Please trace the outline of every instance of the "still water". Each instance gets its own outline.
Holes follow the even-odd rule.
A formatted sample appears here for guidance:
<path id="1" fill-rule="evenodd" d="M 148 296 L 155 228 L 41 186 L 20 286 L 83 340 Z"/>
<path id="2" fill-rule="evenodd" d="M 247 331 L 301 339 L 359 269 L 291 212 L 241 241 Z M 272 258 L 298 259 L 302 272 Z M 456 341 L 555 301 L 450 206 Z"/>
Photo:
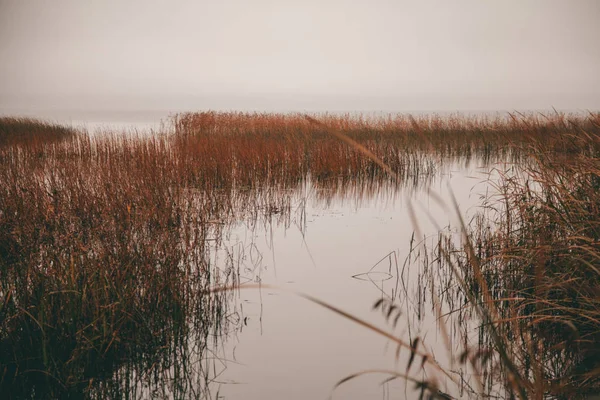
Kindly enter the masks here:
<path id="1" fill-rule="evenodd" d="M 338 197 L 325 202 L 316 190 L 305 190 L 297 195 L 289 224 L 256 224 L 252 221 L 241 221 L 231 229 L 223 245 L 215 254 L 217 261 L 228 259 L 238 266 L 241 282 L 261 284 L 269 287 L 240 290 L 231 307 L 237 311 L 231 317 L 233 332 L 224 338 L 220 348 L 222 362 L 217 363 L 213 394 L 226 399 L 325 399 L 332 394 L 334 399 L 418 398 L 420 393 L 400 379 L 382 384 L 389 375 L 377 373 L 357 377 L 332 390 L 340 380 L 362 371 L 383 369 L 404 372 L 409 354 L 405 352 L 396 360 L 394 345 L 375 333 L 331 311 L 297 296 L 293 292 L 306 293 L 409 341 L 417 336 L 423 337 L 426 346 L 442 363 L 448 352 L 432 314 L 417 321 L 420 305 L 414 295 L 419 273 L 416 266 L 405 264 L 415 230 L 409 214 L 408 201 L 412 204 L 421 233 L 430 242 L 435 241 L 439 228 L 456 224 L 456 217 L 432 201 L 428 191 L 433 190 L 450 204 L 450 190 L 455 194 L 463 217 L 469 215 L 480 202 L 480 195 L 491 189 L 485 182 L 488 169 L 455 165 L 442 174 L 428 190 L 384 190 L 369 197 Z M 373 311 L 373 304 L 380 298 L 387 298 L 402 306 L 403 314 L 395 328 L 387 322 L 380 311 Z M 457 395 L 456 387 L 441 380 L 441 390 Z M 414 372 L 416 378 L 425 378 L 422 374 Z"/>

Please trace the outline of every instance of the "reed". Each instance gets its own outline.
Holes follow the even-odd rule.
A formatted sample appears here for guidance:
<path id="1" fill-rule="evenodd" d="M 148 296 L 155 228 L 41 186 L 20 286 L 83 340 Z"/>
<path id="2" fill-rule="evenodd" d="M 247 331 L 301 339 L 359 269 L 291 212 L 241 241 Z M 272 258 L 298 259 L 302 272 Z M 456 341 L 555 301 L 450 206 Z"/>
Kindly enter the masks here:
<path id="1" fill-rule="evenodd" d="M 337 161 L 341 156 L 345 167 L 354 162 L 368 164 L 372 162 L 368 157 L 362 157 L 357 161 L 349 156 L 355 154 L 354 148 L 340 141 L 332 132 L 337 132 L 363 146 L 395 171 L 402 166 L 402 155 L 422 152 L 447 158 L 470 158 L 474 156 L 484 160 L 498 160 L 505 161 L 513 155 L 518 161 L 526 146 L 540 138 L 544 139 L 546 149 L 561 152 L 578 151 L 577 143 L 566 143 L 562 138 L 566 135 L 578 135 L 587 130 L 596 130 L 597 114 L 582 115 L 554 114 L 510 114 L 506 117 L 464 116 L 457 115 L 446 117 L 431 115 L 417 117 L 401 114 L 392 114 L 379 116 L 316 114 L 308 116 L 304 114 L 226 113 L 210 112 L 186 113 L 174 116 L 173 123 L 176 137 L 181 140 L 193 138 L 211 140 L 210 144 L 219 145 L 229 141 L 232 150 L 250 144 L 249 152 L 255 145 L 257 150 L 267 150 L 266 161 L 270 156 L 289 157 L 296 156 L 296 160 L 315 151 L 325 151 L 322 157 L 312 157 L 311 161 L 324 162 L 330 157 Z M 290 150 L 297 154 L 285 154 L 284 150 Z"/>
<path id="2" fill-rule="evenodd" d="M 29 118 L 7 117 L 0 117 L 0 147 L 9 145 L 24 144 L 30 145 L 57 142 L 73 137 L 76 133 L 75 129 L 52 123 Z"/>
<path id="3" fill-rule="evenodd" d="M 520 163 L 534 180 L 507 186 L 500 221 L 482 217 L 481 228 L 492 222 L 501 228 L 471 232 L 467 242 L 487 250 L 476 258 L 460 249 L 441 247 L 443 254 L 459 255 L 448 261 L 464 273 L 463 293 L 469 293 L 476 307 L 483 307 L 480 277 L 467 274 L 469 264 L 479 267 L 494 300 L 510 296 L 526 299 L 493 308 L 498 316 L 510 315 L 510 327 L 498 327 L 504 341 L 489 342 L 490 347 L 507 353 L 519 374 L 526 394 L 539 387 L 539 370 L 546 380 L 567 379 L 562 388 L 584 388 L 597 377 L 592 341 L 597 335 L 597 227 L 597 170 L 599 116 L 515 115 L 505 119 L 442 117 L 301 115 L 224 113 L 207 112 L 175 115 L 172 133 L 144 135 L 110 133 L 95 136 L 40 121 L 10 118 L 0 119 L 0 394 L 10 398 L 117 397 L 139 390 L 165 390 L 165 397 L 204 391 L 209 377 L 201 372 L 189 377 L 188 360 L 202 360 L 211 335 L 226 329 L 226 291 L 216 291 L 213 287 L 236 286 L 238 277 L 232 264 L 221 270 L 210 263 L 208 243 L 217 243 L 228 225 L 245 217 L 254 221 L 289 223 L 292 194 L 307 187 L 316 188 L 325 201 L 335 196 L 424 184 L 448 162 L 480 160 L 487 164 L 508 160 Z M 525 356 L 515 346 L 503 348 L 514 324 L 528 338 L 550 332 L 553 338 L 546 349 L 522 365 Z M 549 375 L 545 363 L 555 347 L 563 345 L 570 372 L 567 378 Z M 422 358 L 421 365 L 432 364 L 433 356 L 421 350 L 418 342 L 398 340 Z M 443 398 L 432 382 L 418 381 L 422 390 Z M 166 389 L 158 380 L 172 372 L 178 376 Z M 569 343 L 563 336 L 575 331 L 578 336 Z M 498 274 L 499 285 L 491 285 L 493 273 Z"/>
<path id="4" fill-rule="evenodd" d="M 430 298 L 434 311 L 438 306 L 435 301 L 442 299 L 449 314 L 455 313 L 459 324 L 467 325 L 479 320 L 479 343 L 469 345 L 461 354 L 462 363 L 470 363 L 479 376 L 481 386 L 490 397 L 498 388 L 498 382 L 503 382 L 503 397 L 568 399 L 583 398 L 596 392 L 600 386 L 600 355 L 597 344 L 600 340 L 600 196 L 599 121 L 596 117 L 586 129 L 582 127 L 578 135 L 565 135 L 559 140 L 570 155 L 549 152 L 547 143 L 535 141 L 527 148 L 532 162 L 518 165 L 518 171 L 501 173 L 496 183 L 497 193 L 488 197 L 469 225 L 462 224 L 463 239 L 458 243 L 452 232 L 442 232 L 437 243 L 422 260 L 431 281 L 437 280 L 439 296 Z M 439 275 L 433 272 L 445 267 L 452 273 Z M 465 331 L 464 343 L 472 343 Z"/>
<path id="5" fill-rule="evenodd" d="M 208 224 L 209 217 L 220 213 L 218 193 L 211 198 L 184 191 L 173 170 L 165 140 L 115 137 L 93 139 L 81 134 L 63 142 L 31 146 L 11 146 L 0 149 L 0 390 L 3 398 L 119 397 L 137 387 L 157 387 L 177 396 L 192 381 L 201 380 L 199 360 L 191 371 L 185 360 L 201 358 L 210 336 L 220 331 L 226 304 L 225 298 L 210 292 L 210 286 L 237 282 L 233 269 L 219 270 L 209 264 L 206 243 L 219 235 L 221 225 Z M 152 378 L 174 372 L 181 373 L 181 379 L 166 388 Z M 198 372 L 189 378 L 190 371 Z"/>

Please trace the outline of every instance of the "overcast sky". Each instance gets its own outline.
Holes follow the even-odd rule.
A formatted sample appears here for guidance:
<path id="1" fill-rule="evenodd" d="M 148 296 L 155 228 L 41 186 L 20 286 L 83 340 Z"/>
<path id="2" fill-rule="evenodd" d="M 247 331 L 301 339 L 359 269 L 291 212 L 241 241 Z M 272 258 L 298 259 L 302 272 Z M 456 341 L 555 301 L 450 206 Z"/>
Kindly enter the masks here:
<path id="1" fill-rule="evenodd" d="M 600 109 L 600 0 L 556 1 L 481 1 L 290 0 L 184 1 L 0 0 L 0 108 L 51 107 L 187 109 L 206 108 L 285 110 L 367 110 L 372 111 L 530 109 Z"/>

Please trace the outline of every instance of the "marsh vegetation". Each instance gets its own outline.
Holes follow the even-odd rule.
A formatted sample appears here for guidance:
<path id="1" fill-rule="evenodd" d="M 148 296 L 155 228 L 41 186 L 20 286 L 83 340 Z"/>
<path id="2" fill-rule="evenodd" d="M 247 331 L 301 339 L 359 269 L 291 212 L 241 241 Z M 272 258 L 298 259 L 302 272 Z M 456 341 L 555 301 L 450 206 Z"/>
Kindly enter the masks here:
<path id="1" fill-rule="evenodd" d="M 233 225 L 242 220 L 265 226 L 288 225 L 298 212 L 303 222 L 301 195 L 312 190 L 325 205 L 341 198 L 368 198 L 382 192 L 397 193 L 426 187 L 450 165 L 476 163 L 496 172 L 491 183 L 495 186 L 469 221 L 436 233 L 436 241 L 424 240 L 418 220 L 412 223 L 416 238 L 408 253 L 396 255 L 420 273 L 415 285 L 376 300 L 375 306 L 392 327 L 407 316 L 401 302 L 417 302 L 421 311 L 427 307 L 449 341 L 447 365 L 441 364 L 420 335 L 406 338 L 362 320 L 353 320 L 407 351 L 406 365 L 382 373 L 417 386 L 416 394 L 448 399 L 440 380 L 448 380 L 462 396 L 495 396 L 505 398 L 569 398 L 598 389 L 600 377 L 600 194 L 600 115 L 509 115 L 505 117 L 301 115 L 202 112 L 174 115 L 166 131 L 143 135 L 108 132 L 97 135 L 40 121 L 11 118 L 0 118 L 0 394 L 9 398 L 142 398 L 147 397 L 184 398 L 211 397 L 211 347 L 229 332 L 235 305 L 230 300 L 241 283 L 239 263 L 229 256 L 216 263 L 214 254 Z M 311 298 L 321 306 L 352 320 L 352 311 Z M 434 198 L 450 214 L 463 215 L 451 199 Z"/>

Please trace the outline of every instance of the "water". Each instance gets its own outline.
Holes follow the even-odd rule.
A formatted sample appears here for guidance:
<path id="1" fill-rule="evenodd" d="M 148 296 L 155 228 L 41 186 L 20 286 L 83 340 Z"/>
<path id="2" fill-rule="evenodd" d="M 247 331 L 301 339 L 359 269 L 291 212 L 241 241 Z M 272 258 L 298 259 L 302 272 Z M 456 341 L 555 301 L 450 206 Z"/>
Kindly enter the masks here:
<path id="1" fill-rule="evenodd" d="M 239 267 L 242 281 L 272 285 L 278 288 L 247 289 L 240 292 L 237 305 L 238 330 L 224 341 L 224 355 L 229 361 L 224 361 L 215 385 L 220 396 L 226 399 L 259 399 L 272 398 L 305 399 L 327 398 L 338 381 L 361 371 L 383 369 L 404 372 L 408 355 L 407 351 L 397 361 L 394 347 L 385 339 L 357 324 L 293 294 L 297 292 L 309 294 L 410 341 L 416 335 L 425 336 L 427 346 L 432 346 L 433 353 L 443 359 L 447 351 L 432 318 L 418 326 L 415 315 L 416 299 L 405 301 L 406 312 L 395 329 L 372 306 L 377 299 L 387 297 L 397 302 L 402 300 L 405 287 L 411 295 L 418 273 L 402 266 L 410 250 L 411 237 L 415 231 L 408 212 L 407 201 L 412 201 L 421 232 L 434 238 L 440 226 L 456 223 L 456 219 L 431 201 L 427 191 L 417 191 L 411 195 L 401 192 L 360 199 L 340 198 L 329 204 L 319 201 L 314 193 L 297 200 L 297 207 L 302 209 L 291 221 L 290 226 L 254 225 L 248 222 L 239 224 L 232 229 L 221 252 L 221 258 L 227 253 Z M 455 194 L 461 210 L 465 214 L 480 201 L 479 195 L 490 188 L 481 182 L 486 178 L 485 170 L 458 167 L 436 181 L 433 189 L 445 199 L 450 199 L 450 189 Z M 335 390 L 333 398 L 348 399 L 385 398 L 400 394 L 416 399 L 420 394 L 402 380 L 381 384 L 388 376 L 382 373 L 359 377 L 344 384 Z M 451 385 L 441 388 L 447 393 L 457 392 Z"/>

